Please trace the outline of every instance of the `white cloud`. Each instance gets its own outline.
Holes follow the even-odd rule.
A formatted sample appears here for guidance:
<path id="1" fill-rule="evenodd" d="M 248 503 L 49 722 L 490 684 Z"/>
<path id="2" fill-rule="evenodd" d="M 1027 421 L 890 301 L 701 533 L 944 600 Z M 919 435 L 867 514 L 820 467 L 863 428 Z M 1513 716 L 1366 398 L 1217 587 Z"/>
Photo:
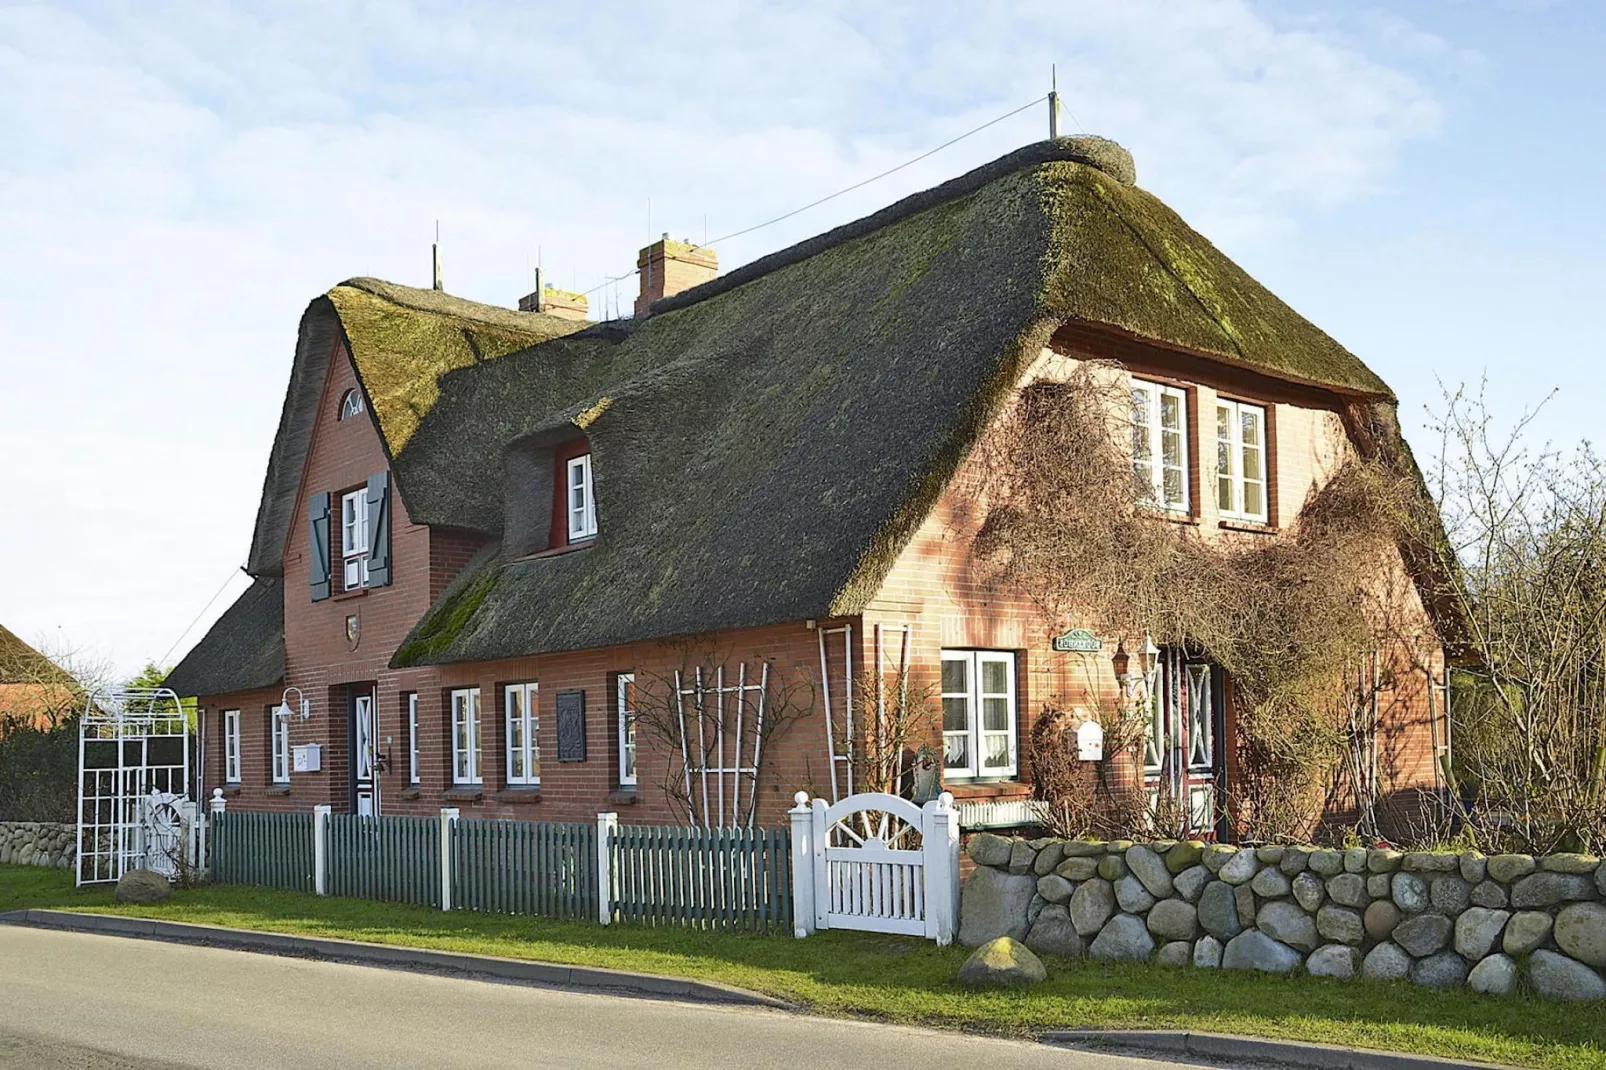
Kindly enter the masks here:
<path id="1" fill-rule="evenodd" d="M 1411 74 L 1367 55 L 1365 38 L 1317 25 L 1280 22 L 1242 1 L 883 5 L 752 2 L 634 5 L 374 4 L 350 3 L 8 7 L 0 11 L 0 209 L 4 395 L 0 402 L 0 619 L 28 636 L 61 630 L 131 666 L 162 653 L 245 552 L 301 308 L 331 283 L 357 273 L 425 283 L 433 220 L 443 221 L 449 290 L 509 306 L 527 286 L 526 263 L 540 245 L 551 279 L 585 288 L 627 269 L 650 228 L 700 238 L 766 219 L 888 167 L 1045 92 L 1050 62 L 1077 120 L 1133 148 L 1142 181 L 1227 247 L 1277 234 L 1303 212 L 1367 194 L 1386 181 L 1396 150 L 1440 122 L 1437 102 Z M 880 183 L 720 249 L 727 267 L 858 215 L 1041 136 L 1047 111 L 1039 107 Z M 1394 21 L 1383 27 L 1395 51 L 1437 48 Z"/>

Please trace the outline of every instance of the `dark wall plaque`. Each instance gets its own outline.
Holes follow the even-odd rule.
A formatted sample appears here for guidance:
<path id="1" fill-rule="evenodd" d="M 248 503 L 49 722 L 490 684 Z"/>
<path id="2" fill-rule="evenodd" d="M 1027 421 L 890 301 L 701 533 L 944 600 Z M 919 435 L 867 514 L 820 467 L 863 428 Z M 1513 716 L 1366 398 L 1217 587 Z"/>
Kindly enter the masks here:
<path id="1" fill-rule="evenodd" d="M 586 758 L 584 690 L 569 690 L 556 693 L 555 699 L 556 721 L 559 762 L 584 762 Z"/>

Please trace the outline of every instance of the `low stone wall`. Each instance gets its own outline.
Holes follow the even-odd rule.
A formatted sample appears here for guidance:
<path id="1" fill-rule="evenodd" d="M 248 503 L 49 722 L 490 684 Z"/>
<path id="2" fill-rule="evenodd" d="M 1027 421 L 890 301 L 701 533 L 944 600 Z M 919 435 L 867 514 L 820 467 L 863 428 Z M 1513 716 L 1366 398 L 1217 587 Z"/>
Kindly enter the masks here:
<path id="1" fill-rule="evenodd" d="M 1606 865 L 1592 855 L 1564 854 L 1544 856 L 1400 852 L 1386 849 L 1246 848 L 1190 842 L 1020 840 L 979 833 L 966 844 L 975 868 L 963 885 L 960 942 L 973 947 L 1007 934 L 1041 954 L 1278 972 L 1409 981 L 1432 987 L 1469 986 L 1481 992 L 1507 994 L 1523 986 L 1553 998 L 1606 999 Z"/>
<path id="2" fill-rule="evenodd" d="M 74 863 L 76 848 L 76 825 L 47 822 L 0 822 L 0 864 L 8 863 L 70 869 Z"/>

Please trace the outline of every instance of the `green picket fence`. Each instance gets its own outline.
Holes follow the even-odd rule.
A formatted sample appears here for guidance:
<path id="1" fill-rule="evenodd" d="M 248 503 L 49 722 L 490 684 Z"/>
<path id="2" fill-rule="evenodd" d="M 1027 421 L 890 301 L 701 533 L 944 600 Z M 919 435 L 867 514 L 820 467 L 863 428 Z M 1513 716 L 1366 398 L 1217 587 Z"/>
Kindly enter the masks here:
<path id="1" fill-rule="evenodd" d="M 440 818 L 397 816 L 367 817 L 333 813 L 328 824 L 328 890 L 330 895 L 436 906 L 440 904 Z"/>
<path id="2" fill-rule="evenodd" d="M 458 820 L 452 830 L 453 898 L 454 907 L 493 913 L 524 914 L 592 920 L 598 917 L 597 894 L 596 825 L 504 820 Z"/>
<path id="3" fill-rule="evenodd" d="M 282 890 L 309 892 L 314 890 L 313 814 L 305 812 L 273 813 L 231 812 L 211 815 L 210 824 L 211 879 L 218 883 L 254 884 Z"/>
<path id="4" fill-rule="evenodd" d="M 790 835 L 787 829 L 617 826 L 609 836 L 615 918 L 636 923 L 751 932 L 788 932 L 792 926 Z"/>

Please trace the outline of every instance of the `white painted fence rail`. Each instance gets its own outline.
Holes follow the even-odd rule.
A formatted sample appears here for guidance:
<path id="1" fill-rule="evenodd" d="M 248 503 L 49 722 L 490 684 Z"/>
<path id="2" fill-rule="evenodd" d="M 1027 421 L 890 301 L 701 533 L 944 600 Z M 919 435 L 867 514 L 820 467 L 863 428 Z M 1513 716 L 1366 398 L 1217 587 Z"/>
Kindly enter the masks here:
<path id="1" fill-rule="evenodd" d="M 899 797 L 882 793 L 857 793 L 832 804 L 799 791 L 791 812 L 795 927 L 798 938 L 820 929 L 849 929 L 927 937 L 944 946 L 952 942 L 957 930 L 959 895 L 959 826 L 951 795 L 947 793 L 921 807 Z"/>

